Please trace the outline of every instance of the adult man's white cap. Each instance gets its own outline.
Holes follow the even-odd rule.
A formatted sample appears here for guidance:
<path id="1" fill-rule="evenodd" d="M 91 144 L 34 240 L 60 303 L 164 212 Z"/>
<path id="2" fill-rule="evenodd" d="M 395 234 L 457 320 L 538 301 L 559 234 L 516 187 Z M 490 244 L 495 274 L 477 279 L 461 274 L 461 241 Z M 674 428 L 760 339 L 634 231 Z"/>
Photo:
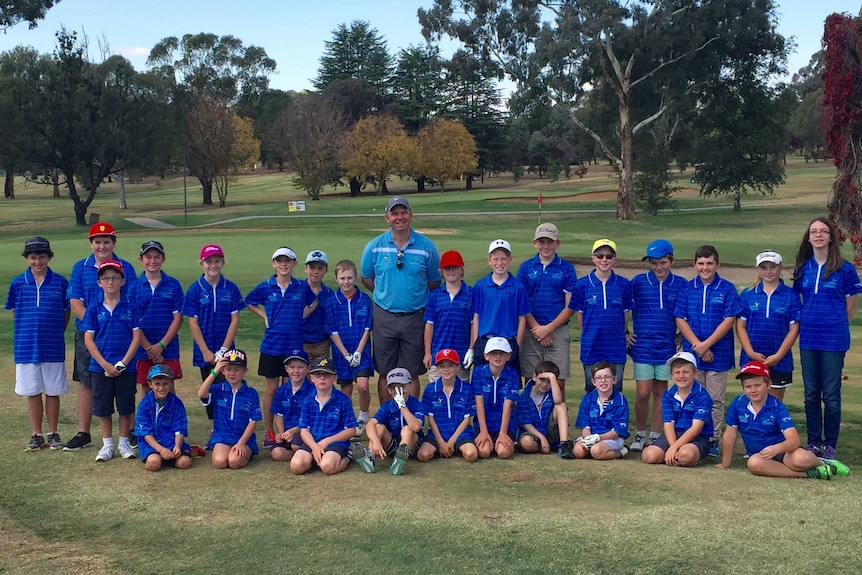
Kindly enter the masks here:
<path id="1" fill-rule="evenodd" d="M 505 240 L 501 239 L 497 239 L 490 243 L 488 251 L 489 254 L 493 252 L 494 250 L 499 249 L 505 249 L 510 255 L 512 252 L 511 247 L 509 243 Z"/>
<path id="2" fill-rule="evenodd" d="M 775 251 L 769 250 L 765 250 L 756 256 L 756 266 L 758 266 L 764 262 L 770 262 L 780 266 L 783 260 L 781 255 Z"/>
<path id="3" fill-rule="evenodd" d="M 484 350 L 485 354 L 495 351 L 502 351 L 506 353 L 512 353 L 512 348 L 507 339 L 500 337 L 490 337 L 486 343 Z"/>
<path id="4" fill-rule="evenodd" d="M 688 352 L 678 352 L 666 361 L 666 365 L 670 366 L 675 360 L 683 360 L 690 363 L 697 369 L 697 361 L 695 357 L 692 353 Z"/>

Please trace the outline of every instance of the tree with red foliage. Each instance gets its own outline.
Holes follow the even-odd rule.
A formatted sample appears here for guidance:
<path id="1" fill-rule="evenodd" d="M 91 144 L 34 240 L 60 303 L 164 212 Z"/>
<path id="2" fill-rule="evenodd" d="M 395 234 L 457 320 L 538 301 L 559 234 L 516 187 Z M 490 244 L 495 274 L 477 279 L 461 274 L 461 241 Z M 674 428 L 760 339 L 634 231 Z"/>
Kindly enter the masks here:
<path id="1" fill-rule="evenodd" d="M 857 266 L 862 262 L 862 13 L 855 19 L 843 14 L 832 14 L 826 20 L 824 36 L 825 61 L 823 109 L 821 123 L 827 146 L 833 156 L 837 171 L 828 204 L 829 216 L 839 227 L 845 237 L 849 237 L 854 247 L 854 259 Z"/>

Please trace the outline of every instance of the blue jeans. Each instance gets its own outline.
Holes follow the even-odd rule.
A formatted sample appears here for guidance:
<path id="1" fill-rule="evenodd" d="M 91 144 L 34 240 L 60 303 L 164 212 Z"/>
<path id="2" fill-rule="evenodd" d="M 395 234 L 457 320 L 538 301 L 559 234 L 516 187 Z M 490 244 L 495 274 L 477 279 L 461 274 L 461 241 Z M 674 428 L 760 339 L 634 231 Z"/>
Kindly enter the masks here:
<path id="1" fill-rule="evenodd" d="M 625 363 L 615 364 L 614 363 L 617 380 L 614 386 L 615 391 L 623 392 L 623 375 L 625 367 Z M 591 367 L 596 364 L 584 364 L 585 388 L 586 393 L 593 391 L 595 387 L 592 381 Z"/>
<path id="2" fill-rule="evenodd" d="M 806 419 L 808 445 L 822 445 L 837 446 L 841 419 L 841 380 L 845 356 L 845 352 L 835 351 L 824 351 L 800 349 L 802 372 L 804 383 L 804 404 Z"/>

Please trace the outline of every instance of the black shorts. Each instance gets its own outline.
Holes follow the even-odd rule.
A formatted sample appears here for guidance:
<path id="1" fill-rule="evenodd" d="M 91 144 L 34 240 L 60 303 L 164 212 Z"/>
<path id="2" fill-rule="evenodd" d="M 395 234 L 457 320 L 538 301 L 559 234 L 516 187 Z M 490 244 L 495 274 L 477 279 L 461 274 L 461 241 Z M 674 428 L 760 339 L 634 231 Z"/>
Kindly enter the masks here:
<path id="1" fill-rule="evenodd" d="M 334 452 L 339 454 L 342 458 L 346 458 L 348 455 L 349 449 L 345 448 L 341 446 L 333 445 L 329 445 L 325 450 L 325 452 Z M 301 442 L 298 448 L 311 454 L 311 450 L 309 446 L 303 442 Z"/>
<path id="2" fill-rule="evenodd" d="M 175 467 L 176 463 L 176 458 L 172 459 L 167 459 L 161 458 L 162 467 Z M 181 456 L 186 456 L 190 458 L 193 456 L 190 450 L 181 449 Z M 149 455 L 159 455 L 155 452 Z M 145 464 L 147 460 L 140 460 Z"/>
<path id="3" fill-rule="evenodd" d="M 286 373 L 284 363 L 285 356 L 279 355 L 274 355 L 266 354 L 261 352 L 260 355 L 259 362 L 258 375 L 268 378 L 278 378 L 285 377 Z"/>
<path id="4" fill-rule="evenodd" d="M 434 457 L 440 457 L 439 452 L 439 446 L 433 434 L 429 433 L 421 440 L 419 444 L 420 446 L 425 443 L 431 443 L 435 448 L 436 452 Z M 456 442 L 455 447 L 456 453 L 460 455 L 460 449 L 462 445 L 475 443 L 471 440 L 463 439 Z"/>
<path id="5" fill-rule="evenodd" d="M 497 443 L 496 442 L 499 436 L 501 429 L 493 432 L 488 432 L 491 438 L 493 443 Z M 517 438 L 516 434 L 512 433 L 511 431 L 507 431 L 507 434 L 514 444 L 517 442 Z"/>
<path id="6" fill-rule="evenodd" d="M 354 379 L 336 379 L 339 386 L 349 385 L 354 383 L 356 378 L 365 377 L 370 378 L 373 374 L 373 369 L 369 368 L 365 368 L 358 370 L 355 374 Z"/>
<path id="7" fill-rule="evenodd" d="M 709 443 L 710 439 L 703 436 L 698 436 L 690 443 L 699 449 L 699 460 L 703 460 L 707 457 L 709 449 Z M 669 448 L 669 444 L 663 432 L 660 437 L 654 441 L 651 445 L 659 448 L 666 452 Z"/>
<path id="8" fill-rule="evenodd" d="M 93 383 L 92 387 L 93 393 L 93 417 L 110 417 L 114 412 L 114 404 L 119 415 L 133 415 L 135 411 L 136 372 L 123 371 L 118 377 L 108 377 L 102 372 L 90 372 L 90 377 Z"/>
<path id="9" fill-rule="evenodd" d="M 284 448 L 285 449 L 290 448 L 294 450 L 301 449 L 304 444 L 298 432 L 292 439 L 289 443 L 285 442 L 280 443 L 276 442 L 272 449 L 280 448 Z"/>
<path id="10" fill-rule="evenodd" d="M 91 355 L 85 344 L 84 337 L 84 332 L 76 328 L 74 339 L 74 345 L 75 351 L 72 375 L 73 381 L 76 381 L 88 388 L 92 388 L 93 382 L 93 372 L 89 371 L 91 360 Z"/>
<path id="11" fill-rule="evenodd" d="M 792 372 L 782 372 L 774 371 L 770 370 L 770 375 L 772 383 L 772 387 L 776 389 L 783 389 L 791 385 L 793 381 L 792 376 Z"/>

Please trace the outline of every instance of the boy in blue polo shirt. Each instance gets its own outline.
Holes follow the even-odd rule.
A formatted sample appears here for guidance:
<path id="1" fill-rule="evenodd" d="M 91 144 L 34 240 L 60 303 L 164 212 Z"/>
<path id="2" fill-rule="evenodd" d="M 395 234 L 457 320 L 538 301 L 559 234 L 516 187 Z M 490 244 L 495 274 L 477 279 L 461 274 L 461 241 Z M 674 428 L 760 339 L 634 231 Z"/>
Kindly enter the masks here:
<path id="1" fill-rule="evenodd" d="M 274 418 L 274 425 L 277 445 L 271 449 L 271 458 L 276 461 L 289 461 L 300 447 L 301 443 L 299 432 L 299 419 L 303 402 L 310 396 L 314 394 L 315 389 L 307 377 L 309 362 L 309 357 L 304 349 L 297 349 L 289 353 L 284 362 L 288 380 L 279 387 L 274 396 L 271 408 Z"/>
<path id="2" fill-rule="evenodd" d="M 135 407 L 136 364 L 132 361 L 140 344 L 141 336 L 137 309 L 121 291 L 124 281 L 124 268 L 120 262 L 109 260 L 99 265 L 97 280 L 103 291 L 102 301 L 91 304 L 88 308 L 83 320 L 84 340 L 91 357 L 89 369 L 93 395 L 93 410 L 92 415 L 99 418 L 103 445 L 96 457 L 97 463 L 113 459 L 112 417 L 115 403 L 119 416 L 119 435 L 118 452 L 123 459 L 135 459 L 135 453 L 129 439 Z"/>
<path id="3" fill-rule="evenodd" d="M 471 328 L 473 320 L 473 289 L 463 281 L 464 271 L 464 259 L 458 251 L 451 250 L 443 253 L 440 259 L 440 270 L 445 283 L 430 293 L 424 316 L 425 326 L 424 336 L 425 354 L 423 361 L 428 371 L 429 381 L 437 380 L 439 374 L 433 361 L 439 351 L 443 349 L 454 349 L 463 359 L 463 368 L 459 375 L 464 379 L 469 378 L 469 369 L 472 365 L 474 352 L 470 349 L 471 339 Z"/>
<path id="4" fill-rule="evenodd" d="M 102 263 L 109 260 L 117 261 L 123 266 L 123 276 L 130 278 L 136 277 L 135 269 L 132 264 L 118 257 L 114 252 L 117 240 L 116 233 L 112 225 L 106 222 L 97 222 L 90 227 L 88 236 L 92 254 L 74 264 L 69 279 L 68 297 L 71 311 L 75 318 L 76 329 L 75 338 L 75 356 L 72 375 L 73 380 L 79 382 L 77 398 L 77 433 L 64 447 L 64 451 L 76 451 L 92 445 L 90 430 L 92 421 L 93 405 L 92 383 L 89 370 L 91 359 L 89 352 L 84 342 L 83 320 L 88 308 L 102 299 L 102 290 L 97 280 L 98 267 Z M 121 288 L 121 294 L 126 294 L 127 289 L 125 285 Z"/>
<path id="5" fill-rule="evenodd" d="M 558 383 L 565 398 L 565 381 L 570 377 L 570 338 L 569 321 L 572 315 L 567 308 L 578 279 L 574 266 L 556 254 L 561 243 L 557 226 L 551 223 L 542 223 L 535 229 L 533 244 L 537 251 L 536 255 L 522 263 L 518 270 L 517 277 L 526 287 L 532 311 L 526 315 L 526 326 L 529 331 L 524 338 L 520 361 L 520 374 L 527 381 L 534 373 L 536 364 L 541 361 L 549 361 L 556 364 L 560 371 Z"/>
<path id="6" fill-rule="evenodd" d="M 141 401 L 137 409 L 135 432 L 139 439 L 139 454 L 148 471 L 158 471 L 165 465 L 182 469 L 189 468 L 192 464 L 190 447 L 185 441 L 188 431 L 187 414 L 183 403 L 174 393 L 174 374 L 167 364 L 157 364 L 148 370 L 147 379 L 150 390 Z"/>
<path id="7" fill-rule="evenodd" d="M 355 380 L 359 391 L 359 411 L 357 435 L 362 435 L 369 418 L 370 401 L 369 380 L 373 373 L 373 362 L 368 352 L 372 326 L 373 311 L 371 297 L 356 288 L 356 265 L 350 260 L 340 260 L 335 267 L 335 273 L 339 288 L 327 302 L 326 315 L 326 327 L 331 336 L 333 362 L 338 374 L 338 383 L 342 391 L 348 398 L 352 398 L 353 385 Z"/>
<path id="8" fill-rule="evenodd" d="M 425 410 L 423 404 L 410 393 L 409 387 L 412 383 L 412 375 L 405 368 L 396 368 L 387 373 L 387 388 L 392 399 L 385 402 L 369 422 L 367 428 L 369 443 L 368 449 L 377 460 L 384 460 L 388 455 L 394 458 L 389 470 L 391 475 L 401 475 L 405 464 L 411 455 L 415 454 L 418 445 L 423 436 L 422 430 L 425 422 Z M 374 465 L 368 457 L 357 457 L 357 461 L 365 472 L 374 472 Z"/>
<path id="9" fill-rule="evenodd" d="M 592 366 L 600 361 L 608 361 L 614 364 L 617 375 L 615 389 L 622 392 L 623 376 L 626 360 L 626 328 L 634 303 L 629 280 L 613 272 L 617 254 L 617 245 L 611 239 L 599 239 L 594 242 L 592 249 L 592 260 L 595 267 L 588 275 L 578 280 L 568 308 L 577 314 L 581 333 L 580 358 L 584 368 L 585 389 L 588 393 L 594 389 L 592 378 Z"/>
<path id="10" fill-rule="evenodd" d="M 699 359 L 697 378 L 704 386 L 713 400 L 712 419 L 714 436 L 709 448 L 709 455 L 719 457 L 720 428 L 723 422 L 727 379 L 727 372 L 735 366 L 733 326 L 742 309 L 735 285 L 718 276 L 719 258 L 717 250 L 712 245 L 703 245 L 696 250 L 694 266 L 698 276 L 686 283 L 679 291 L 674 312 L 677 326 L 683 337 L 683 350 L 695 354 Z"/>
<path id="11" fill-rule="evenodd" d="M 519 397 L 520 378 L 517 371 L 507 364 L 512 352 L 508 341 L 500 336 L 488 339 L 484 349 L 485 364 L 477 366 L 472 375 L 471 382 L 475 395 L 476 413 L 474 421 L 475 442 L 480 458 L 489 458 L 493 452 L 501 459 L 507 459 L 513 456 L 518 427 L 515 406 Z"/>
<path id="12" fill-rule="evenodd" d="M 239 327 L 240 313 L 246 306 L 239 289 L 235 283 L 225 278 L 222 273 L 225 263 L 225 254 L 221 247 L 215 244 L 207 244 L 201 249 L 199 263 L 203 270 L 201 277 L 189 286 L 184 299 L 182 312 L 188 319 L 189 328 L 194 340 L 193 353 L 193 365 L 199 368 L 202 382 L 207 377 L 217 361 L 230 349 L 234 347 L 234 341 Z M 213 405 L 206 405 L 208 419 L 213 420 Z M 223 377 L 219 376 L 216 383 L 223 381 Z"/>
<path id="13" fill-rule="evenodd" d="M 516 408 L 516 416 L 519 426 L 518 446 L 525 453 L 550 453 L 554 443 L 549 439 L 551 416 L 552 411 L 555 416 L 559 441 L 558 455 L 564 459 L 574 459 L 573 442 L 568 439 L 568 411 L 557 376 L 559 369 L 552 361 L 541 361 L 536 364 L 533 378 L 526 385 L 518 400 Z"/>
<path id="14" fill-rule="evenodd" d="M 629 410 L 626 398 L 614 388 L 617 377 L 613 363 L 602 361 L 592 365 L 592 381 L 595 389 L 582 397 L 575 426 L 582 429 L 581 436 L 576 439 L 574 446 L 574 454 L 577 459 L 590 458 L 597 460 L 610 460 L 624 457 L 628 451 L 624 444 L 625 439 L 629 436 L 628 428 Z"/>
<path id="15" fill-rule="evenodd" d="M 324 474 L 331 475 L 344 471 L 349 463 L 350 440 L 355 436 L 357 423 L 350 400 L 345 394 L 333 387 L 338 373 L 330 358 L 320 358 L 309 369 L 309 375 L 315 388 L 316 392 L 303 402 L 299 421 L 300 435 L 303 443 L 290 462 L 291 472 L 298 475 L 306 473 L 316 464 Z"/>
<path id="16" fill-rule="evenodd" d="M 313 250 L 307 254 L 305 262 L 306 283 L 309 290 L 313 293 L 317 303 L 313 305 L 313 311 L 306 316 L 303 322 L 303 344 L 310 361 L 315 361 L 322 357 L 330 357 L 330 335 L 326 328 L 326 303 L 334 293 L 332 289 L 323 283 L 323 279 L 328 270 L 328 255 L 321 250 Z"/>
<path id="17" fill-rule="evenodd" d="M 473 301 L 474 315 L 471 336 L 471 349 L 480 351 L 479 356 L 474 359 L 476 366 L 487 363 L 483 355 L 483 351 L 488 340 L 493 337 L 501 337 L 507 340 L 512 350 L 508 363 L 517 373 L 520 368 L 519 350 L 526 330 L 526 315 L 531 312 L 529 299 L 524 284 L 508 271 L 512 260 L 511 246 L 506 240 L 498 239 L 490 243 L 488 251 L 488 262 L 492 271 L 486 276 L 476 282 L 473 292 Z"/>
<path id="18" fill-rule="evenodd" d="M 478 457 L 478 451 L 473 441 L 474 435 L 471 420 L 476 413 L 474 392 L 471 386 L 457 375 L 460 368 L 460 359 L 455 350 L 441 350 L 436 362 L 441 378 L 428 384 L 423 393 L 422 401 L 429 426 L 429 431 L 421 441 L 417 454 L 417 461 L 427 462 L 436 456 L 450 458 L 459 452 L 466 462 L 475 462 Z"/>
<path id="19" fill-rule="evenodd" d="M 694 355 L 689 352 L 678 352 L 667 361 L 674 383 L 662 397 L 662 407 L 664 430 L 662 435 L 642 452 L 642 462 L 649 464 L 658 464 L 663 463 L 669 466 L 693 467 L 708 455 L 708 443 L 713 435 L 711 411 L 712 407 L 712 400 L 704 387 L 695 380 L 697 365 Z"/>
<path id="20" fill-rule="evenodd" d="M 745 364 L 736 378 L 740 380 L 745 393 L 734 398 L 728 407 L 726 419 L 727 426 L 723 439 L 722 460 L 716 467 L 727 469 L 731 467 L 734 448 L 738 435 L 742 435 L 748 457 L 747 465 L 751 474 L 770 477 L 811 478 L 828 480 L 835 476 L 847 476 L 851 470 L 840 461 L 820 459 L 813 453 L 802 448 L 798 432 L 787 408 L 776 398 L 769 393 L 771 382 L 770 368 L 760 361 L 752 361 Z"/>
<path id="21" fill-rule="evenodd" d="M 265 429 L 264 448 L 271 449 L 276 443 L 273 427 L 273 417 L 270 411 L 273 396 L 284 375 L 284 359 L 289 351 L 303 347 L 302 327 L 304 318 L 317 308 L 318 303 L 314 295 L 302 281 L 292 276 L 297 261 L 295 252 L 288 247 L 281 247 L 274 251 L 271 261 L 276 274 L 258 285 L 244 298 L 250 312 L 264 320 L 265 329 L 260 348 L 258 375 L 263 376 L 266 382 L 263 403 L 263 414 Z"/>
<path id="22" fill-rule="evenodd" d="M 28 270 L 12 279 L 5 306 L 13 315 L 13 353 L 16 366 L 15 394 L 27 397 L 29 419 L 33 433 L 27 446 L 26 451 L 38 451 L 43 448 L 59 449 L 63 447 L 58 430 L 60 396 L 69 392 L 69 385 L 65 365 L 65 347 L 64 332 L 70 318 L 70 309 L 67 297 L 68 281 L 48 266 L 54 254 L 47 239 L 37 236 L 26 240 L 22 255 L 28 263 Z M 44 394 L 44 413 L 48 423 L 47 441 L 42 435 Z"/>
<path id="23" fill-rule="evenodd" d="M 631 281 L 632 296 L 635 305 L 632 311 L 633 331 L 628 337 L 630 355 L 634 364 L 634 378 L 636 382 L 635 417 L 635 436 L 630 446 L 631 451 L 638 452 L 658 438 L 662 429 L 661 396 L 666 391 L 670 373 L 665 360 L 676 352 L 676 336 L 677 330 L 674 313 L 678 292 L 686 282 L 684 278 L 670 272 L 674 258 L 672 244 L 662 238 L 649 243 L 642 261 L 649 261 L 650 271 L 636 276 Z M 651 413 L 651 428 L 647 437 L 647 419 L 650 414 L 650 397 L 653 401 Z"/>
<path id="24" fill-rule="evenodd" d="M 247 372 L 247 358 L 243 350 L 231 349 L 225 353 L 199 387 L 198 395 L 203 405 L 214 404 L 214 417 L 212 438 L 212 464 L 215 469 L 237 469 L 245 467 L 258 450 L 255 431 L 257 422 L 262 419 L 258 392 L 247 384 L 244 377 Z M 223 374 L 225 382 L 216 383 L 219 374 Z"/>

